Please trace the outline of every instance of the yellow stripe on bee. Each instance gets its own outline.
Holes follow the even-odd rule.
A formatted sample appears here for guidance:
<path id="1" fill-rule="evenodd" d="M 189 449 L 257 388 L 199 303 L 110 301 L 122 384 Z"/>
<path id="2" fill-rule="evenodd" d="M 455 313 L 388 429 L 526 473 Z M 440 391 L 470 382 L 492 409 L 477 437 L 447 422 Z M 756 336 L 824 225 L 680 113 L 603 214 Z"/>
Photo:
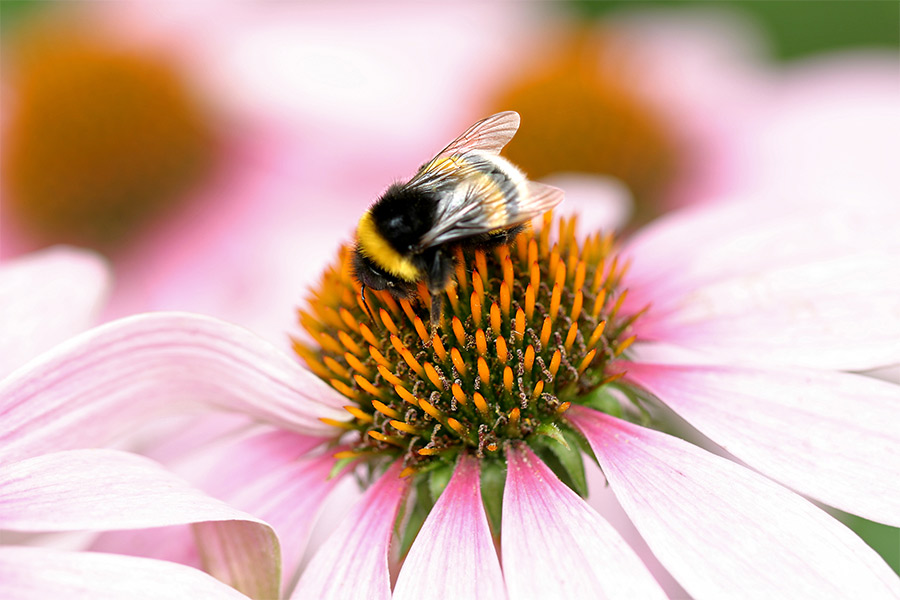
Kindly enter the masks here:
<path id="1" fill-rule="evenodd" d="M 378 231 L 370 212 L 366 211 L 360 219 L 357 230 L 357 235 L 360 251 L 382 269 L 392 275 L 406 281 L 411 282 L 421 279 L 422 273 L 412 262 L 409 258 L 404 256 L 393 248 L 390 244 Z"/>

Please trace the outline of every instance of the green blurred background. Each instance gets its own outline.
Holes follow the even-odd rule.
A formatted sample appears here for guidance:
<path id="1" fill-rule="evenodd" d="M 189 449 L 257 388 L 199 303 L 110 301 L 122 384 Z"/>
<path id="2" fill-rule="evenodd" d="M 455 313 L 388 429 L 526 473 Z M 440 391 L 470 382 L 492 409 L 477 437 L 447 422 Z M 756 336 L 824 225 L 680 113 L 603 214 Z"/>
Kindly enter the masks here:
<path id="1" fill-rule="evenodd" d="M 768 36 L 773 59 L 789 60 L 831 50 L 855 48 L 900 48 L 900 2 L 888 0 L 736 0 L 723 2 L 691 0 L 649 0 L 645 1 L 613 0 L 606 1 L 572 0 L 573 8 L 588 18 L 601 18 L 610 12 L 645 7 L 699 6 L 706 8 L 721 5 L 744 13 Z"/>
<path id="2" fill-rule="evenodd" d="M 701 6 L 706 8 L 719 5 L 744 12 L 769 38 L 773 58 L 788 60 L 831 50 L 861 47 L 893 48 L 900 49 L 900 2 L 893 0 L 740 0 L 725 1 L 703 0 L 568 0 L 571 10 L 582 15 L 587 19 L 600 18 L 611 12 L 646 7 Z M 19 20 L 56 2 L 40 0 L 1 0 L 0 5 L 0 28 L 6 29 L 15 26 Z"/>

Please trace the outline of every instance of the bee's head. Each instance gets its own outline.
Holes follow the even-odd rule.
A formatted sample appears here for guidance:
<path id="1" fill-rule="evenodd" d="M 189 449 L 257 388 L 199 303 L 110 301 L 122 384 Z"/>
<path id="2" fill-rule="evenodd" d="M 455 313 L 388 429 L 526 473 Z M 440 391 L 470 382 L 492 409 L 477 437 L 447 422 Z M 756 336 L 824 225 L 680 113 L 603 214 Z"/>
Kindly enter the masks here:
<path id="1" fill-rule="evenodd" d="M 394 276 L 382 269 L 362 252 L 358 246 L 354 249 L 353 258 L 353 268 L 354 276 L 361 285 L 372 290 L 388 290 L 394 297 L 403 298 L 410 297 L 415 290 L 415 286 Z"/>

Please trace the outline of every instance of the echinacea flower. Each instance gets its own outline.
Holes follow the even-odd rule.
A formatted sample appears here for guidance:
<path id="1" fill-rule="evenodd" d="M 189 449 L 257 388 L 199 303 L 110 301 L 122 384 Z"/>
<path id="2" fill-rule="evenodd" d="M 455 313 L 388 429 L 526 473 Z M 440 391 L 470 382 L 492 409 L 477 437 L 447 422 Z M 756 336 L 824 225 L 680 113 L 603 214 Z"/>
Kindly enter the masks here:
<path id="1" fill-rule="evenodd" d="M 201 487 L 274 526 L 286 556 L 283 594 L 298 598 L 529 597 L 663 597 L 663 592 L 633 550 L 586 501 L 585 463 L 596 459 L 614 493 L 656 557 L 691 596 L 897 597 L 900 580 L 870 547 L 802 495 L 882 523 L 898 525 L 900 439 L 895 432 L 900 386 L 847 372 L 898 362 L 900 319 L 896 309 L 898 249 L 888 216 L 838 212 L 748 217 L 740 205 L 675 214 L 620 245 L 610 234 L 577 235 L 575 219 L 549 219 L 496 251 L 462 254 L 437 336 L 428 329 L 428 294 L 404 301 L 368 291 L 369 318 L 343 252 L 315 290 L 299 319 L 309 337 L 294 344 L 310 371 L 241 328 L 190 314 L 147 314 L 113 322 L 77 337 L 17 371 L 0 385 L 4 460 L 22 460 L 46 452 L 100 445 L 125 438 L 139 423 L 159 414 L 225 410 L 255 424 L 204 443 L 202 427 L 177 440 L 204 460 Z M 369 488 L 292 584 L 310 525 L 331 488 L 354 472 Z M 654 414 L 662 403 L 745 465 L 664 432 Z M 136 541 L 107 539 L 107 548 Z"/>

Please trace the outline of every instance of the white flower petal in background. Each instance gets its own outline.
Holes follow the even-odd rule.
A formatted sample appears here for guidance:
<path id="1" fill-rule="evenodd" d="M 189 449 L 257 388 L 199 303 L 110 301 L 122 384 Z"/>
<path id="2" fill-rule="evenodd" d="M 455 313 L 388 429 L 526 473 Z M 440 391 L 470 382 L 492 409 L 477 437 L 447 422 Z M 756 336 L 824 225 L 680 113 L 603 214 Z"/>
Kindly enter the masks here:
<path id="1" fill-rule="evenodd" d="M 61 246 L 57 246 L 0 263 L 0 371 L 1 378 L 40 353 L 93 325 L 101 310 L 111 285 L 109 268 L 105 260 L 94 252 Z"/>

